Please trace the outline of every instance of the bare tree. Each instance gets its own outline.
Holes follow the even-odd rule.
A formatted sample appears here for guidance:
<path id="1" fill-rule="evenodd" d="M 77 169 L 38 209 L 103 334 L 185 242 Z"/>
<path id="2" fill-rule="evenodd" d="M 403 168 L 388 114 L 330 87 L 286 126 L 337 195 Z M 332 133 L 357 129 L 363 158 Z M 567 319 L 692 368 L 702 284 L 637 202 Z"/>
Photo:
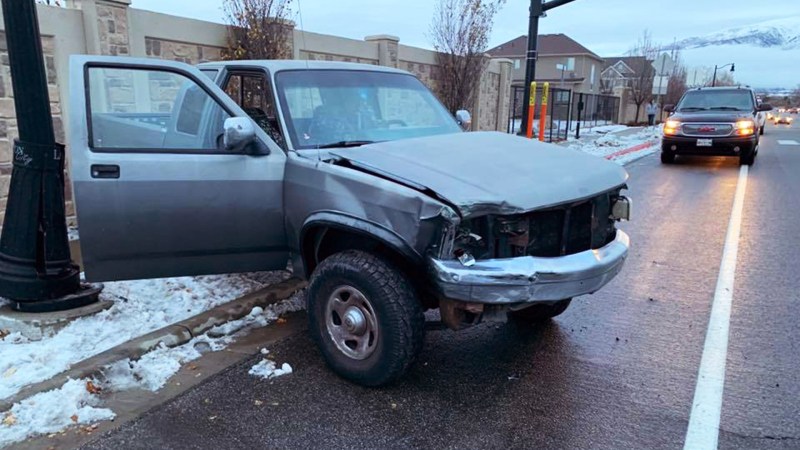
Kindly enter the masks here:
<path id="1" fill-rule="evenodd" d="M 791 101 L 795 104 L 796 104 L 800 103 L 800 85 L 798 85 L 796 89 L 793 92 L 791 96 Z"/>
<path id="2" fill-rule="evenodd" d="M 639 122 L 639 117 L 642 105 L 653 97 L 653 83 L 656 72 L 652 64 L 659 52 L 659 48 L 653 43 L 651 35 L 649 31 L 645 30 L 634 47 L 628 52 L 629 56 L 636 57 L 630 59 L 629 67 L 633 70 L 634 74 L 629 78 L 630 98 L 632 102 L 636 105 L 636 111 L 635 122 Z"/>
<path id="3" fill-rule="evenodd" d="M 667 91 L 663 98 L 663 104 L 668 104 L 675 105 L 688 89 L 687 82 L 687 73 L 685 67 L 678 63 L 675 67 L 675 70 L 669 75 Z"/>
<path id="4" fill-rule="evenodd" d="M 714 83 L 713 70 L 711 76 L 705 81 L 705 86 L 713 86 L 711 85 L 720 86 L 735 86 L 738 84 L 735 79 L 732 73 L 728 71 L 722 71 L 718 70 L 716 76 L 716 80 Z"/>
<path id="5" fill-rule="evenodd" d="M 229 26 L 228 47 L 223 53 L 223 58 L 231 60 L 254 59 L 282 59 L 291 57 L 290 39 L 292 27 L 291 21 L 293 0 L 224 0 L 223 9 Z"/>
<path id="6" fill-rule="evenodd" d="M 433 46 L 436 51 L 440 74 L 435 90 L 443 104 L 453 113 L 472 104 L 480 84 L 480 80 L 488 62 L 485 54 L 492 28 L 495 14 L 506 0 L 438 0 L 430 31 Z"/>

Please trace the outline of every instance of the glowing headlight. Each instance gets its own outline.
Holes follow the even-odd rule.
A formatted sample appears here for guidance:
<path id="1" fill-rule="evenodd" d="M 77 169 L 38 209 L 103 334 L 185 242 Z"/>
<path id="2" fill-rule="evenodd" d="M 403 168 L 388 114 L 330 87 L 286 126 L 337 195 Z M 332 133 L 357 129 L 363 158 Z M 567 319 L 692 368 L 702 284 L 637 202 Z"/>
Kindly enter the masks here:
<path id="1" fill-rule="evenodd" d="M 674 135 L 678 134 L 678 130 L 681 124 L 679 121 L 675 120 L 667 120 L 665 123 L 664 127 L 663 132 L 665 135 Z"/>

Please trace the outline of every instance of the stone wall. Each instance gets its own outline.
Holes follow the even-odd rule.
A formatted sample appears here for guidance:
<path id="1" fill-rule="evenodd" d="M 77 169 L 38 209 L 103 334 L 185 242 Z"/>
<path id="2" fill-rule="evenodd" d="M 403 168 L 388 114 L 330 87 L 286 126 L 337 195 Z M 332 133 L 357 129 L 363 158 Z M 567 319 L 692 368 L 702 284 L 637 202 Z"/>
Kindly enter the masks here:
<path id="1" fill-rule="evenodd" d="M 181 42 L 151 37 L 145 37 L 146 56 L 163 59 L 178 61 L 190 64 L 196 64 L 204 62 L 220 60 L 222 55 L 223 47 Z"/>

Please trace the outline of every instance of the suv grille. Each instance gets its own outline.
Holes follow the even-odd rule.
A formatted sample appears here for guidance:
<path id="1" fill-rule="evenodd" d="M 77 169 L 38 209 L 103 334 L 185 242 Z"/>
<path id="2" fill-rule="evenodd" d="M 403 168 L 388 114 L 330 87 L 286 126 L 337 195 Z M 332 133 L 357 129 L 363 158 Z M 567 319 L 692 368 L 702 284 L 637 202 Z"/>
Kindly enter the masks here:
<path id="1" fill-rule="evenodd" d="M 689 136 L 706 137 L 720 137 L 729 136 L 733 130 L 733 124 L 714 124 L 692 123 L 687 123 L 682 125 L 682 134 Z"/>

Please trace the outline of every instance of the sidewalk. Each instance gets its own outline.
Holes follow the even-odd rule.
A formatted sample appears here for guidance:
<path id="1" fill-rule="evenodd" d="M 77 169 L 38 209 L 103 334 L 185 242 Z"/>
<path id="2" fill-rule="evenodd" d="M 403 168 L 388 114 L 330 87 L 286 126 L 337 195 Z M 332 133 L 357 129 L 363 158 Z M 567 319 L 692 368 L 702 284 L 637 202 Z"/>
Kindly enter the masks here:
<path id="1" fill-rule="evenodd" d="M 657 152 L 661 134 L 661 126 L 643 127 L 629 127 L 616 125 L 601 127 L 597 127 L 581 135 L 580 139 L 571 138 L 556 144 L 575 150 L 606 158 L 619 164 L 623 165 L 651 154 Z"/>

